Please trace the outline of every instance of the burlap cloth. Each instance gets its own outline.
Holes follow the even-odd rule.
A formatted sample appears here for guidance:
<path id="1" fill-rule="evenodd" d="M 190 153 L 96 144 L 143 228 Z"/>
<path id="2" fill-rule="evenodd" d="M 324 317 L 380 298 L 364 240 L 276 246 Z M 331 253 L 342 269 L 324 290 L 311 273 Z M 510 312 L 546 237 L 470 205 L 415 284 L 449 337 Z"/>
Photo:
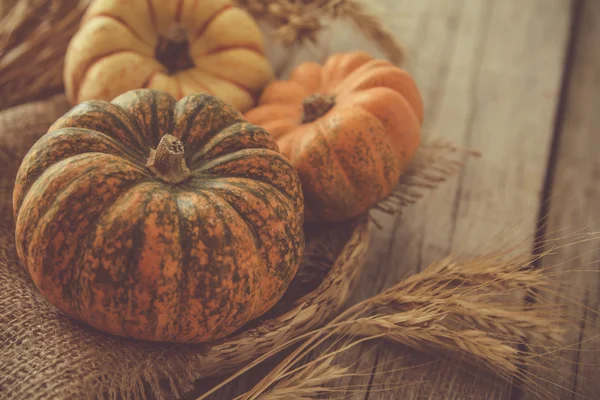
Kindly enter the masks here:
<path id="1" fill-rule="evenodd" d="M 210 345 L 160 345 L 127 340 L 107 335 L 67 318 L 43 299 L 18 261 L 14 245 L 14 224 L 12 214 L 12 193 L 15 176 L 23 156 L 52 123 L 70 108 L 62 93 L 39 100 L 44 94 L 61 89 L 62 56 L 80 15 L 89 0 L 1 0 L 0 6 L 0 43 L 0 183 L 0 399 L 64 399 L 117 398 L 129 399 L 174 398 L 193 388 L 193 382 L 202 377 L 230 372 L 278 345 L 323 323 L 337 313 L 349 296 L 364 263 L 367 252 L 370 226 L 365 218 L 323 230 L 307 231 L 307 251 L 303 266 L 286 295 L 260 322 L 254 322 L 232 337 Z M 280 76 L 303 59 L 321 61 L 337 44 L 328 42 L 317 47 L 294 50 L 294 57 L 273 43 L 269 44 L 269 55 Z M 373 48 L 363 39 L 353 42 L 353 50 Z M 348 29 L 343 36 L 360 36 Z M 36 65 L 26 74 L 22 67 Z M 39 99 L 23 104 L 24 99 Z M 412 200 L 407 190 L 407 203 Z"/>
<path id="2" fill-rule="evenodd" d="M 193 382 L 199 378 L 235 370 L 260 354 L 322 323 L 337 311 L 349 294 L 364 261 L 368 240 L 367 223 L 351 224 L 313 233 L 306 232 L 311 239 L 306 248 L 313 252 L 305 256 L 305 266 L 282 301 L 263 318 L 267 321 L 256 324 L 231 338 L 209 345 L 185 345 L 154 344 L 122 339 L 104 334 L 68 318 L 44 300 L 17 259 L 14 243 L 14 226 L 11 201 L 13 182 L 21 160 L 26 152 L 54 121 L 70 108 L 61 93 L 46 100 L 33 102 L 0 111 L 0 211 L 0 399 L 59 399 L 118 398 L 132 399 L 173 398 L 193 388 Z M 313 254 L 318 263 L 312 263 Z"/>
<path id="3" fill-rule="evenodd" d="M 164 385 L 160 385 L 160 379 L 166 375 L 174 381 L 169 385 L 175 394 L 190 387 L 190 383 L 197 378 L 197 353 L 187 348 L 178 348 L 174 346 L 153 346 L 119 340 L 92 330 L 67 318 L 44 300 L 34 287 L 25 270 L 18 262 L 14 245 L 14 230 L 11 201 L 12 183 L 22 157 L 31 145 L 47 130 L 51 123 L 70 108 L 62 94 L 43 101 L 37 101 L 0 112 L 0 148 L 2 152 L 2 186 L 0 232 L 0 342 L 2 346 L 0 358 L 0 397 L 15 399 L 54 398 L 85 398 L 104 392 L 116 395 L 123 388 L 136 387 L 139 393 L 121 393 L 129 397 L 143 397 L 144 384 L 150 385 L 152 390 L 159 395 L 167 395 Z"/>

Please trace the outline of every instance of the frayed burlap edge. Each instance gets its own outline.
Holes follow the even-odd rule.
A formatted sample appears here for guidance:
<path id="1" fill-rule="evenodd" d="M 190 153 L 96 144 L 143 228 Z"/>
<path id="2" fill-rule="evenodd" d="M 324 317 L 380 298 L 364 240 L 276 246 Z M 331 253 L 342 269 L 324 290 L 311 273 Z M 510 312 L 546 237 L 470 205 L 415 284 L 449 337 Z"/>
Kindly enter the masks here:
<path id="1" fill-rule="evenodd" d="M 326 322 L 336 315 L 347 299 L 356 283 L 367 254 L 370 232 L 373 226 L 366 217 L 334 226 L 307 231 L 307 250 L 302 271 L 297 277 L 299 287 L 307 281 L 314 283 L 314 289 L 297 299 L 286 297 L 254 327 L 211 345 L 186 345 L 154 344 L 124 339 L 105 334 L 67 318 L 42 298 L 17 259 L 14 247 L 14 225 L 11 212 L 3 212 L 0 227 L 0 341 L 3 345 L 0 362 L 0 396 L 16 399 L 75 398 L 79 399 L 116 398 L 125 399 L 170 398 L 190 390 L 197 379 L 235 371 L 253 359 Z M 4 160 L 5 166 L 15 171 L 29 146 L 46 131 L 57 115 L 66 111 L 65 98 L 59 95 L 46 100 L 0 112 L 0 149 L 6 151 L 9 143 L 13 160 Z M 456 151 L 451 145 L 425 144 L 421 148 L 407 173 L 403 177 L 399 189 L 410 187 L 411 198 L 424 189 L 431 188 L 449 175 L 457 172 Z M 432 158 L 448 162 L 438 162 L 427 168 L 425 163 Z M 16 145 L 17 138 L 24 138 L 28 144 Z M 11 209 L 10 204 L 0 204 L 4 210 Z"/>
<path id="2" fill-rule="evenodd" d="M 119 398 L 126 399 L 167 398 L 191 389 L 194 380 L 234 371 L 254 358 L 300 334 L 317 326 L 337 312 L 348 296 L 364 263 L 368 246 L 369 230 L 367 220 L 362 220 L 356 226 L 351 237 L 318 289 L 306 296 L 287 312 L 273 319 L 265 321 L 255 328 L 211 345 L 166 345 L 146 343 L 117 338 L 94 330 L 68 319 L 49 304 L 39 295 L 25 271 L 17 262 L 13 244 L 12 225 L 5 221 L 1 228 L 0 251 L 0 340 L 3 344 L 2 359 L 0 370 L 0 388 L 13 399 L 79 398 Z"/>

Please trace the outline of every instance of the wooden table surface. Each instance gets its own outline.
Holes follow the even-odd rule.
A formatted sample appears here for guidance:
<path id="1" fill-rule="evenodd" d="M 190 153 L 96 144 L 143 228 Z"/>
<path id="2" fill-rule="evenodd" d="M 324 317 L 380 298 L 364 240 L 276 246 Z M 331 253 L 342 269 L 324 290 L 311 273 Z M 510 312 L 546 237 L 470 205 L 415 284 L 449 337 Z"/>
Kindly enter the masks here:
<path id="1" fill-rule="evenodd" d="M 383 220 L 383 229 L 375 231 L 369 260 L 351 303 L 371 296 L 449 254 L 477 255 L 507 232 L 530 247 L 549 232 L 560 231 L 563 236 L 580 230 L 598 231 L 600 218 L 600 0 L 366 0 L 404 43 L 410 56 L 404 67 L 412 73 L 421 89 L 425 104 L 424 140 L 443 138 L 456 145 L 480 151 L 483 157 L 469 160 L 461 172 L 397 217 Z M 565 310 L 580 323 L 573 327 L 568 342 L 581 343 L 559 353 L 548 370 L 529 371 L 536 375 L 537 390 L 529 391 L 482 370 L 470 369 L 457 361 L 388 344 L 358 346 L 338 359 L 339 364 L 352 365 L 356 375 L 342 383 L 351 388 L 330 398 L 365 400 L 399 399 L 403 400 L 432 399 L 467 400 L 600 399 L 600 343 L 598 314 L 590 311 L 600 309 L 600 240 L 588 240 L 542 259 L 540 264 L 553 265 L 567 276 L 562 295 L 575 301 L 563 305 Z M 330 46 L 285 60 L 288 68 L 305 59 L 323 59 L 328 52 L 364 49 L 382 55 L 366 42 L 335 27 Z M 248 388 L 253 378 L 244 377 L 211 398 L 228 400 Z M 215 381 L 202 383 L 208 389 Z"/>
<path id="2" fill-rule="evenodd" d="M 455 144 L 480 151 L 484 156 L 468 162 L 460 174 L 405 211 L 404 216 L 386 220 L 384 229 L 375 233 L 370 259 L 353 302 L 370 296 L 452 252 L 476 255 L 505 232 L 515 229 L 514 237 L 531 243 L 545 233 L 560 230 L 566 234 L 582 229 L 597 229 L 600 211 L 600 0 L 378 0 L 371 3 L 383 12 L 385 21 L 405 44 L 410 56 L 405 66 L 415 77 L 423 93 L 425 104 L 424 139 L 445 138 Z M 356 364 L 355 370 L 369 373 L 350 379 L 351 390 L 334 397 L 365 400 L 394 399 L 550 399 L 600 399 L 600 339 L 594 340 L 599 321 L 585 308 L 600 309 L 600 281 L 594 271 L 600 270 L 600 241 L 588 241 L 564 250 L 541 261 L 566 271 L 585 268 L 587 272 L 572 272 L 567 275 L 571 285 L 565 285 L 563 294 L 580 302 L 582 306 L 565 305 L 569 313 L 580 321 L 569 340 L 584 343 L 561 353 L 549 371 L 534 371 L 539 389 L 531 393 L 488 373 L 464 369 L 459 363 L 387 344 L 374 347 L 364 346 L 343 356 L 341 364 Z M 333 51 L 351 50 L 369 45 L 337 34 L 330 45 Z"/>

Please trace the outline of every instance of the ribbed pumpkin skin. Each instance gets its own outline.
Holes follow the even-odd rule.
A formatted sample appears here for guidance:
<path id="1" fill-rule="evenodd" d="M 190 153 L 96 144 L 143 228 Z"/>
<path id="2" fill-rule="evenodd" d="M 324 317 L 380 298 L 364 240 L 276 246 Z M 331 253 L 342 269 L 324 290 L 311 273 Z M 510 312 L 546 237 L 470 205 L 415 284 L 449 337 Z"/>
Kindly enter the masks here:
<path id="1" fill-rule="evenodd" d="M 291 74 L 289 80 L 276 81 L 266 86 L 256 107 L 245 114 L 249 122 L 262 126 L 277 138 L 281 153 L 290 160 L 298 172 L 302 183 L 306 206 L 306 220 L 339 221 L 354 217 L 364 212 L 391 193 L 417 149 L 420 142 L 420 131 L 423 118 L 423 102 L 416 84 L 407 72 L 385 60 L 377 59 L 365 52 L 335 53 L 322 65 L 312 62 L 302 63 Z M 331 96 L 336 103 L 316 120 L 303 123 L 303 101 L 313 94 Z"/>
<path id="2" fill-rule="evenodd" d="M 298 177 L 289 162 L 279 154 L 275 141 L 264 129 L 248 123 L 239 112 L 212 96 L 201 94 L 188 96 L 178 102 L 168 93 L 151 90 L 133 90 L 111 101 L 90 101 L 82 103 L 60 118 L 26 155 L 17 176 L 13 199 L 18 257 L 44 296 L 62 311 L 99 329 L 121 336 L 154 341 L 185 342 L 203 342 L 223 337 L 267 311 L 280 299 L 297 270 L 304 249 L 303 222 L 303 198 Z M 145 166 L 149 153 L 166 133 L 181 139 L 191 176 L 177 185 L 161 181 Z"/>
<path id="3" fill-rule="evenodd" d="M 258 25 L 251 15 L 243 9 L 235 6 L 232 0 L 93 0 L 82 19 L 80 28 L 69 43 L 65 57 L 64 76 L 66 95 L 73 106 L 82 101 L 96 99 L 108 101 L 129 90 L 140 88 L 148 88 L 166 91 L 178 99 L 193 93 L 200 92 L 211 94 L 244 112 L 253 106 L 257 95 L 264 86 L 274 78 L 272 66 L 265 55 L 264 40 Z M 175 72 L 171 71 L 156 58 L 156 50 L 160 38 L 167 38 L 180 43 L 184 31 L 189 43 L 189 49 L 185 51 L 194 65 Z"/>

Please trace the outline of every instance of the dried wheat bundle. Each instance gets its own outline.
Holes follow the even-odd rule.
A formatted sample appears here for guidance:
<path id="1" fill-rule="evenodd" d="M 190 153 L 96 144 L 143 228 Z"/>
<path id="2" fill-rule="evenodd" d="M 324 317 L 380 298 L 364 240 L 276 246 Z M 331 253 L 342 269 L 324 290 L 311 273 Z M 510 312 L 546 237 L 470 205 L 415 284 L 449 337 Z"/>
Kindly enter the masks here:
<path id="1" fill-rule="evenodd" d="M 305 0 L 301 1 L 285 0 L 235 0 L 238 4 L 248 10 L 253 16 L 259 20 L 265 21 L 275 29 L 275 35 L 284 46 L 301 45 L 308 41 L 315 43 L 318 39 L 319 35 L 327 26 L 327 20 L 349 20 L 368 38 L 385 53 L 390 60 L 398 64 L 403 63 L 405 56 L 404 49 L 396 37 L 382 24 L 381 20 L 368 9 L 367 4 L 357 0 Z"/>
<path id="2" fill-rule="evenodd" d="M 336 356 L 367 341 L 386 341 L 411 347 L 423 351 L 458 353 L 466 360 L 492 369 L 505 379 L 515 379 L 527 388 L 539 389 L 533 373 L 527 372 L 530 367 L 543 368 L 545 362 L 567 346 L 564 339 L 567 331 L 576 324 L 553 301 L 545 301 L 551 296 L 560 296 L 563 282 L 551 272 L 551 267 L 532 268 L 533 262 L 559 249 L 550 240 L 543 243 L 548 249 L 533 257 L 527 249 L 521 254 L 514 254 L 514 248 L 506 247 L 485 253 L 478 257 L 462 261 L 449 257 L 434 263 L 422 272 L 407 278 L 388 289 L 351 307 L 327 324 L 303 335 L 301 344 L 250 390 L 235 400 L 268 399 L 309 399 L 324 395 L 331 395 L 349 388 L 335 388 L 335 382 L 354 375 L 351 366 L 336 364 Z M 196 399 L 203 400 L 236 378 L 298 341 L 292 340 L 274 349 Z M 567 246 L 590 240 L 598 240 L 599 234 L 580 233 L 570 236 Z M 325 351 L 306 362 L 310 352 L 330 341 Z M 538 292 L 538 301 L 528 304 L 523 302 L 524 294 Z"/>
<path id="3" fill-rule="evenodd" d="M 80 19 L 90 0 L 26 0 L 15 2 L 14 6 L 5 11 L 0 20 L 0 86 L 2 93 L 0 100 L 0 110 L 23 102 L 40 98 L 45 93 L 58 92 L 62 88 L 63 60 L 65 50 L 73 34 L 77 30 Z"/>

